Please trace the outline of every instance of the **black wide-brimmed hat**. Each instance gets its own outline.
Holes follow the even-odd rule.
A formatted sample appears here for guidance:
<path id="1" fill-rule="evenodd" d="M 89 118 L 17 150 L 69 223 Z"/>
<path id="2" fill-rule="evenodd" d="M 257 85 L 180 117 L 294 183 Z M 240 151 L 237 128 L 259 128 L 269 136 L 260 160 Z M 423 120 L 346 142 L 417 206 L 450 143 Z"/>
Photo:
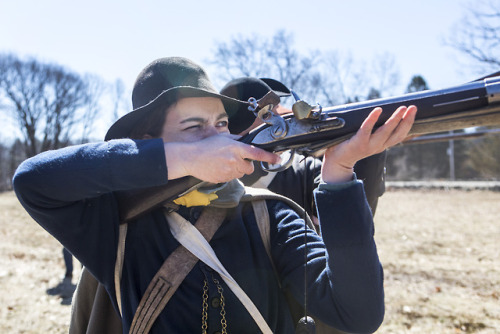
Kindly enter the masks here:
<path id="1" fill-rule="evenodd" d="M 137 78 L 134 86 L 132 96 L 133 110 L 116 121 L 109 129 L 105 137 L 105 141 L 113 139 L 127 138 L 136 124 L 159 106 L 171 104 L 182 98 L 193 97 L 212 97 L 221 98 L 228 116 L 231 116 L 237 112 L 240 107 L 247 107 L 248 103 L 242 102 L 235 98 L 229 97 L 219 94 L 212 84 L 203 68 L 188 59 L 180 57 L 167 57 L 158 59 L 154 61 L 144 68 Z"/>
<path id="2" fill-rule="evenodd" d="M 278 96 L 283 97 L 289 96 L 291 94 L 289 89 L 285 85 L 278 81 L 273 79 L 267 78 L 242 77 L 231 80 L 223 87 L 220 92 L 223 95 L 234 98 L 238 100 L 246 101 L 250 98 L 253 97 L 258 100 L 270 91 L 274 91 Z M 229 115 L 229 130 L 231 133 L 238 134 L 250 127 L 255 120 L 255 115 L 249 110 L 247 105 L 240 105 L 236 112 Z"/>

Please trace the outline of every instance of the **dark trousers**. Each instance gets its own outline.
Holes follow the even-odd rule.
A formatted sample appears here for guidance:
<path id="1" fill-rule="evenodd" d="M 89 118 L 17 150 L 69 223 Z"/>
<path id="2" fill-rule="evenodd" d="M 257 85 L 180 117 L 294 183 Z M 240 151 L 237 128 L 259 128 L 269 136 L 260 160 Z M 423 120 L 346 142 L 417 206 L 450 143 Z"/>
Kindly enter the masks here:
<path id="1" fill-rule="evenodd" d="M 63 248 L 63 257 L 66 269 L 65 276 L 66 277 L 72 277 L 73 269 L 73 257 L 71 253 L 65 248 Z"/>

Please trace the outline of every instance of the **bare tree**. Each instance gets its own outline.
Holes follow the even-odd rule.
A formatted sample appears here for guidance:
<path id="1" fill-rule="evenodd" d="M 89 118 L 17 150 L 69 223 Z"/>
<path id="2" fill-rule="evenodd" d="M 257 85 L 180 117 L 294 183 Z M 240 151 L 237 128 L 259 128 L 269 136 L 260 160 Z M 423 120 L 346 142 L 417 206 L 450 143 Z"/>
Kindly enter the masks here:
<path id="1" fill-rule="evenodd" d="M 0 55 L 0 97 L 3 101 L 2 109 L 9 111 L 10 116 L 17 122 L 22 133 L 26 156 L 32 156 L 42 151 L 59 148 L 68 145 L 74 138 L 75 133 L 85 133 L 84 129 L 88 127 L 94 120 L 98 109 L 96 102 L 98 98 L 96 80 L 93 76 L 83 77 L 55 64 L 42 63 L 34 59 L 22 60 L 11 54 Z"/>
<path id="2" fill-rule="evenodd" d="M 255 34 L 248 37 L 239 35 L 227 42 L 219 42 L 216 46 L 214 57 L 209 59 L 209 63 L 218 67 L 217 78 L 224 81 L 228 81 L 235 77 L 244 76 L 251 76 L 258 77 L 265 73 L 270 73 L 269 64 L 267 56 L 270 47 L 270 42 Z"/>
<path id="3" fill-rule="evenodd" d="M 449 38 L 444 42 L 457 50 L 468 58 L 474 61 L 474 69 L 483 74 L 486 71 L 498 71 L 500 64 L 500 0 L 474 0 L 469 3 L 466 10 L 466 14 L 460 21 L 455 24 Z"/>
<path id="4" fill-rule="evenodd" d="M 125 97 L 125 85 L 121 79 L 117 79 L 112 86 L 111 95 L 112 100 L 113 104 L 113 111 L 112 115 L 114 120 L 118 119 L 122 114 L 120 110 L 130 111 L 131 107 L 130 103 Z"/>
<path id="5" fill-rule="evenodd" d="M 387 53 L 374 56 L 369 65 L 364 61 L 355 60 L 350 53 L 342 54 L 338 51 L 332 51 L 325 54 L 323 60 L 320 75 L 320 80 L 316 84 L 315 90 L 321 94 L 318 99 L 326 102 L 326 104 L 331 105 L 361 101 L 374 98 L 374 93 L 376 92 L 377 97 L 392 95 L 394 88 L 399 84 L 399 70 L 393 56 Z"/>
<path id="6" fill-rule="evenodd" d="M 240 35 L 228 42 L 217 43 L 215 54 L 208 62 L 218 68 L 218 79 L 226 81 L 242 76 L 269 77 L 279 80 L 299 94 L 301 98 L 313 104 L 317 103 L 328 106 L 363 100 L 370 94 L 370 89 L 376 89 L 381 95 L 389 93 L 398 84 L 399 74 L 394 58 L 388 54 L 379 55 L 374 58 L 369 67 L 363 61 L 355 61 L 351 54 L 344 54 L 338 51 L 328 51 L 323 54 L 316 50 L 309 50 L 305 53 L 301 52 L 295 48 L 293 35 L 283 30 L 279 30 L 272 38 L 266 39 L 254 34 L 248 37 Z"/>
<path id="7" fill-rule="evenodd" d="M 394 89 L 398 86 L 400 79 L 400 75 L 396 60 L 392 54 L 385 52 L 387 53 L 379 54 L 375 55 L 371 63 L 371 68 L 368 70 L 371 75 L 369 81 L 373 84 L 375 89 L 382 93 L 386 96 L 394 95 Z"/>
<path id="8" fill-rule="evenodd" d="M 262 77 L 268 77 L 276 79 L 282 82 L 289 87 L 299 92 L 306 92 L 310 86 L 310 82 L 314 80 L 313 76 L 320 59 L 319 52 L 314 50 L 305 55 L 298 52 L 293 46 L 294 42 L 292 34 L 288 33 L 283 30 L 279 30 L 276 34 L 269 39 L 267 39 L 255 34 L 247 37 L 241 35 L 231 39 L 229 42 L 218 42 L 216 46 L 214 56 L 208 60 L 209 64 L 214 65 L 218 70 L 217 78 L 225 83 L 233 78 L 245 76 Z"/>
<path id="9" fill-rule="evenodd" d="M 479 75 L 483 75 L 499 71 L 500 69 L 500 0 L 471 0 L 466 7 L 466 13 L 460 22 L 457 22 L 445 43 L 457 50 L 469 60 L 467 67 Z M 478 139 L 469 143 L 471 149 L 467 150 L 467 157 L 464 164 L 465 167 L 486 178 L 499 178 L 499 173 L 498 152 L 500 152 L 500 141 L 495 137 L 487 137 Z"/>
<path id="10" fill-rule="evenodd" d="M 368 87 L 368 83 L 366 79 L 367 72 L 365 63 L 359 62 L 358 64 L 350 53 L 342 54 L 338 51 L 329 51 L 323 57 L 323 68 L 315 84 L 315 90 L 320 95 L 315 97 L 317 101 L 324 101 L 323 104 L 329 105 L 333 105 L 350 102 L 359 101 L 362 96 Z"/>
<path id="11" fill-rule="evenodd" d="M 8 157 L 8 148 L 0 142 L 0 192 L 9 189 L 10 182 L 10 178 L 11 176 L 9 172 Z"/>
<path id="12" fill-rule="evenodd" d="M 87 84 L 87 92 L 88 96 L 85 100 L 85 104 L 81 107 L 85 108 L 85 116 L 80 120 L 81 130 L 81 137 L 80 142 L 82 143 L 89 142 L 93 128 L 94 123 L 97 116 L 101 112 L 100 100 L 101 96 L 106 92 L 106 85 L 101 79 L 101 78 L 95 75 L 88 74 L 83 77 L 83 81 Z"/>

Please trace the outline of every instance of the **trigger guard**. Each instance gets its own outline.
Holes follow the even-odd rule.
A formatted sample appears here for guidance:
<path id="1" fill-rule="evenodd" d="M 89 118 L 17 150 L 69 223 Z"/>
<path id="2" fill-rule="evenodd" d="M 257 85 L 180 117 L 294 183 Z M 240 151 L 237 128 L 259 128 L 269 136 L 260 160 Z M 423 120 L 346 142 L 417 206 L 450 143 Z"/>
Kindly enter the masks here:
<path id="1" fill-rule="evenodd" d="M 288 159 L 284 164 L 278 165 L 271 165 L 274 166 L 278 166 L 274 168 L 270 168 L 268 163 L 261 162 L 261 167 L 264 171 L 269 172 L 279 172 L 285 170 L 291 166 L 292 164 L 295 153 L 295 150 L 287 150 L 289 151 L 285 151 L 282 155 L 289 152 L 290 155 Z"/>

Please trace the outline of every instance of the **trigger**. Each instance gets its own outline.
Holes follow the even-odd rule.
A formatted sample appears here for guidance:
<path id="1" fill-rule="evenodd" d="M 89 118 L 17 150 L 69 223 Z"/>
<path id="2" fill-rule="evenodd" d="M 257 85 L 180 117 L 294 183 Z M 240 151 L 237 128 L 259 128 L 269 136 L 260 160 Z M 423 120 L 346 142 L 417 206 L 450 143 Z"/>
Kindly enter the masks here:
<path id="1" fill-rule="evenodd" d="M 282 162 L 285 161 L 284 163 L 276 164 L 270 164 L 263 162 L 261 162 L 261 166 L 264 171 L 269 172 L 279 172 L 284 170 L 288 168 L 292 165 L 293 159 L 295 154 L 295 150 L 288 150 L 280 154 L 281 160 Z"/>

